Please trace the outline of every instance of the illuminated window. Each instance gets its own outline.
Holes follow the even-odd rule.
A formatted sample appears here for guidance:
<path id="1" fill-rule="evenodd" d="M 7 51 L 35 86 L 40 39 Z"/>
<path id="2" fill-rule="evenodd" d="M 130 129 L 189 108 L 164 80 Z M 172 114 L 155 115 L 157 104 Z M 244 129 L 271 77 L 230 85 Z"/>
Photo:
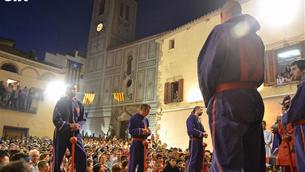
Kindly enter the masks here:
<path id="1" fill-rule="evenodd" d="M 301 43 L 279 49 L 275 49 L 267 50 L 265 53 L 265 85 L 283 85 L 288 83 L 291 81 L 290 68 L 290 64 L 294 61 L 299 59 L 302 58 L 304 50 L 304 42 L 301 42 Z"/>
<path id="2" fill-rule="evenodd" d="M 164 103 L 166 104 L 176 102 L 182 102 L 183 100 L 183 79 L 180 79 L 180 80 L 172 82 L 169 82 L 165 83 L 164 94 Z"/>
<path id="3" fill-rule="evenodd" d="M 291 81 L 290 66 L 291 63 L 296 60 L 301 58 L 301 52 L 300 47 L 288 47 L 290 48 L 286 48 L 277 51 L 277 56 L 278 68 L 277 72 L 276 81 L 277 85 L 282 85 Z"/>

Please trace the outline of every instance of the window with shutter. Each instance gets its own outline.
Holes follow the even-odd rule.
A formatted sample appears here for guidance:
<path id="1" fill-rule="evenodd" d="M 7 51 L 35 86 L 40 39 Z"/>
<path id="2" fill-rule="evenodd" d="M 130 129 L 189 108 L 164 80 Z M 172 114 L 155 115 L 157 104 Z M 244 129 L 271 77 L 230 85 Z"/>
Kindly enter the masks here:
<path id="1" fill-rule="evenodd" d="M 184 79 L 181 79 L 177 82 L 179 83 L 178 86 L 178 96 L 179 102 L 182 102 L 183 100 L 183 87 Z"/>
<path id="2" fill-rule="evenodd" d="M 176 102 L 182 102 L 183 100 L 183 79 L 181 79 L 181 80 L 173 82 L 168 83 L 170 82 L 165 83 L 164 90 L 164 104 L 166 104 Z"/>
<path id="3" fill-rule="evenodd" d="M 168 90 L 169 85 L 170 87 L 170 83 L 165 83 L 164 88 L 164 104 L 167 104 L 171 101 L 167 98 L 169 97 L 168 93 L 169 95 Z"/>
<path id="4" fill-rule="evenodd" d="M 274 50 L 269 50 L 265 52 L 265 84 L 268 85 L 273 85 L 275 82 L 276 78 L 275 75 L 276 77 L 275 67 L 277 66 L 275 60 L 276 62 L 276 55 Z"/>

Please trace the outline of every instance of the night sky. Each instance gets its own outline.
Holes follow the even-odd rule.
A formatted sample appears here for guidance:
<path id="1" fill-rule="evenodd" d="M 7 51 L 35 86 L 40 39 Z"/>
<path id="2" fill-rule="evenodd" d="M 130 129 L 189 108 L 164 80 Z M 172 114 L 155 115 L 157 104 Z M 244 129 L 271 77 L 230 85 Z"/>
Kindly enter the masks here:
<path id="1" fill-rule="evenodd" d="M 0 37 L 10 39 L 16 41 L 16 48 L 27 52 L 33 49 L 35 50 L 39 59 L 43 58 L 45 51 L 56 53 L 56 52 L 65 54 L 74 50 L 86 51 L 91 14 L 93 0 L 28 0 L 28 2 L 5 2 L 5 0 L 0 0 Z M 218 8 L 225 0 L 138 0 L 138 13 L 136 35 L 137 39 L 165 31 L 176 27 L 182 25 L 199 17 L 214 9 Z"/>

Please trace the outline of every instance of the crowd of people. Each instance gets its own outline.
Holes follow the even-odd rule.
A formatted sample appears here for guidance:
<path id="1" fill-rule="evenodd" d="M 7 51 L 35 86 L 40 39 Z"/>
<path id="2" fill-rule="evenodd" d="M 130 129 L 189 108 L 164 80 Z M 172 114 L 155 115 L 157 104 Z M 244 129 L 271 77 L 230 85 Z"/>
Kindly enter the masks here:
<path id="1" fill-rule="evenodd" d="M 5 81 L 0 81 L 0 107 L 5 108 L 7 108 L 22 111 L 29 111 L 31 110 L 32 102 L 36 95 L 35 90 L 33 87 L 29 88 L 26 86 L 25 85 L 22 89 L 18 82 L 10 83 L 6 85 L 4 82 Z"/>
<path id="2" fill-rule="evenodd" d="M 276 78 L 276 82 L 278 86 L 283 85 L 291 82 L 292 80 L 291 81 L 292 76 L 290 72 L 291 72 L 290 67 L 290 63 L 294 61 L 292 61 L 284 66 L 278 66 L 281 68 L 279 69 L 281 72 L 277 74 Z"/>
<path id="3" fill-rule="evenodd" d="M 276 78 L 276 82 L 278 86 L 290 83 L 291 81 L 291 76 L 286 74 L 287 73 L 283 74 L 278 74 Z"/>
<path id="4" fill-rule="evenodd" d="M 14 168 L 23 168 L 31 172 L 53 172 L 53 141 L 48 138 L 29 137 L 20 139 L 16 138 L 2 138 L 0 141 L 0 172 L 5 172 L 14 171 Z M 129 148 L 131 143 L 131 139 L 118 139 L 115 137 L 103 138 L 85 137 L 83 141 L 87 159 L 87 163 L 86 172 L 108 172 L 112 171 L 117 172 L 126 172 L 128 168 L 129 158 Z M 189 157 L 189 149 L 183 150 L 179 148 L 168 148 L 165 143 L 162 144 L 160 140 L 156 141 L 155 141 L 153 136 L 148 140 L 147 165 L 147 172 L 184 172 L 187 168 Z M 277 156 L 280 143 L 281 136 L 278 136 L 278 130 L 273 128 L 272 130 L 273 136 L 270 136 L 270 130 L 265 129 L 266 124 L 263 120 L 262 126 L 266 134 L 265 136 L 266 152 L 266 157 Z M 61 165 L 61 171 L 66 172 L 71 171 L 71 152 L 67 149 Z M 204 165 L 207 172 L 208 172 L 212 161 L 212 154 L 209 150 L 205 150 Z M 267 164 L 267 167 L 271 170 L 273 164 Z M 283 100 L 283 104 L 287 100 L 288 96 Z M 278 169 L 275 165 L 273 169 Z"/>
<path id="5" fill-rule="evenodd" d="M 47 138 L 29 137 L 30 138 L 16 139 L 2 139 L 0 146 L 0 172 L 7 172 L 12 171 L 12 168 L 18 166 L 18 163 L 23 163 L 25 168 L 32 172 L 53 172 L 52 165 L 53 167 L 53 147 L 52 140 Z M 92 138 L 88 137 L 84 139 L 84 147 L 86 151 L 87 159 L 87 172 L 123 172 L 127 171 L 129 159 L 129 148 L 131 140 L 124 140 L 115 138 Z M 186 171 L 187 161 L 189 154 L 188 150 L 182 150 L 178 148 L 166 148 L 166 144 L 163 144 L 159 141 L 150 140 L 148 145 L 147 160 L 147 171 L 154 172 L 181 172 Z M 71 155 L 68 149 L 67 149 L 60 168 L 64 172 L 70 171 L 71 165 Z M 206 151 L 205 156 L 205 165 L 208 170 L 211 163 L 211 157 L 212 155 L 210 151 Z"/>

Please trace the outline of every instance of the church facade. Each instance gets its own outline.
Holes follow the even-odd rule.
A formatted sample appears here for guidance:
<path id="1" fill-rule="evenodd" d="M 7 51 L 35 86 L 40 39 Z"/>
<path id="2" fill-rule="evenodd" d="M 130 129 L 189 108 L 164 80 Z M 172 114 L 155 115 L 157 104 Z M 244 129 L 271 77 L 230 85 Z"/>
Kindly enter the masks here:
<path id="1" fill-rule="evenodd" d="M 86 125 L 84 129 L 84 134 L 97 136 L 109 134 L 115 135 L 123 138 L 127 136 L 126 131 L 130 116 L 138 110 L 138 106 L 143 103 L 147 103 L 151 105 L 151 114 L 148 116 L 152 130 L 155 131 L 156 122 L 157 92 L 157 71 L 159 52 L 159 46 L 155 40 L 161 36 L 157 35 L 144 38 L 145 39 L 135 40 L 135 30 L 137 6 L 136 0 L 94 0 L 94 3 L 89 36 L 86 69 L 84 79 L 84 84 L 81 91 L 83 94 L 88 92 L 96 94 L 92 105 L 85 106 L 88 112 L 88 117 Z"/>

